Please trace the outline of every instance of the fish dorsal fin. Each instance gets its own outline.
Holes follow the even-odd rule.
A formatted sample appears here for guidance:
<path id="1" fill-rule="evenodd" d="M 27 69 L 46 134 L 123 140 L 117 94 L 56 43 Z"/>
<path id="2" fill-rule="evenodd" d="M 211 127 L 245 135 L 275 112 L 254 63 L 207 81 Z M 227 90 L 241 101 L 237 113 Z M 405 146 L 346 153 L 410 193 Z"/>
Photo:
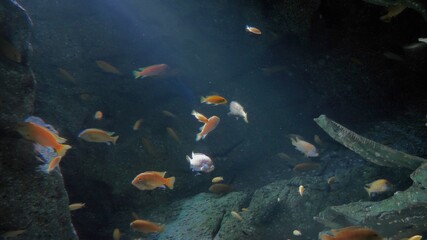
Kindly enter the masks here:
<path id="1" fill-rule="evenodd" d="M 159 176 L 164 177 L 166 173 L 166 171 L 164 172 L 150 171 L 145 172 L 148 173 L 154 174 Z"/>
<path id="2" fill-rule="evenodd" d="M 66 142 L 68 140 L 64 138 L 63 138 L 56 134 L 52 132 L 53 135 L 57 141 L 57 142 L 62 144 Z"/>
<path id="3" fill-rule="evenodd" d="M 107 132 L 108 135 L 111 136 L 115 134 L 115 132 Z"/>
<path id="4" fill-rule="evenodd" d="M 144 67 L 142 68 L 137 69 L 140 71 L 144 71 L 146 67 Z"/>
<path id="5" fill-rule="evenodd" d="M 339 234 L 343 234 L 345 235 L 346 233 L 354 231 L 359 229 L 363 229 L 363 227 L 353 226 L 349 226 L 351 227 L 347 227 L 339 229 L 332 229 L 331 231 L 335 236 Z"/>

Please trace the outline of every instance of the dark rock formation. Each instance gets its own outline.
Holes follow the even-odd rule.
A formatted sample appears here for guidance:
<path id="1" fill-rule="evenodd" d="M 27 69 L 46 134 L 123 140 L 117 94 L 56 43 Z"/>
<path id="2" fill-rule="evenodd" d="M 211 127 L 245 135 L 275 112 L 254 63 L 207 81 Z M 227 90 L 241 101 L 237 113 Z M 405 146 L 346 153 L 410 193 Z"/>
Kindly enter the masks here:
<path id="1" fill-rule="evenodd" d="M 14 131 L 15 124 L 33 113 L 35 93 L 35 80 L 31 69 L 28 65 L 28 60 L 30 53 L 29 33 L 31 25 L 31 21 L 22 7 L 12 0 L 0 0 L 0 36 L 1 40 L 0 67 L 0 147 L 0 199 L 0 233 L 17 230 L 27 230 L 16 239 L 40 240 L 77 239 L 70 218 L 68 207 L 68 197 L 63 185 L 62 176 L 56 172 L 49 175 L 38 170 L 40 162 L 35 158 L 33 143 L 22 139 Z"/>

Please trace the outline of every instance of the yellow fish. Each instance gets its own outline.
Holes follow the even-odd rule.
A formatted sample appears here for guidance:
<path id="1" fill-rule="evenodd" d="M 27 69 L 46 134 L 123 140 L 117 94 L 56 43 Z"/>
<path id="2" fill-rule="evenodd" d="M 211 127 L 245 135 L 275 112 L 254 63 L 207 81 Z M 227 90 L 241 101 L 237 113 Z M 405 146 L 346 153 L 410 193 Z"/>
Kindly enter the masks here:
<path id="1" fill-rule="evenodd" d="M 300 185 L 298 189 L 298 191 L 301 197 L 303 196 L 305 189 L 306 188 L 302 185 Z"/>
<path id="2" fill-rule="evenodd" d="M 379 194 L 387 192 L 392 190 L 393 188 L 392 184 L 387 180 L 385 179 L 379 179 L 375 181 L 374 181 L 371 183 L 365 185 L 365 189 L 370 197 L 374 197 L 377 194 Z"/>
<path id="3" fill-rule="evenodd" d="M 97 111 L 94 115 L 94 119 L 98 120 L 102 120 L 103 116 L 103 113 L 101 111 Z"/>
<path id="4" fill-rule="evenodd" d="M 73 203 L 75 204 L 70 204 L 69 206 L 69 210 L 72 211 L 74 211 L 82 208 L 85 207 L 85 203 Z"/>
<path id="5" fill-rule="evenodd" d="M 1 234 L 1 235 L 5 240 L 10 237 L 13 238 L 11 237 L 16 237 L 26 232 L 26 230 L 16 230 L 12 231 L 8 231 L 4 233 Z"/>
<path id="6" fill-rule="evenodd" d="M 293 233 L 294 236 L 301 236 L 302 235 L 301 231 L 297 230 L 294 230 Z"/>
<path id="7" fill-rule="evenodd" d="M 91 142 L 106 143 L 109 145 L 111 141 L 111 143 L 116 144 L 116 142 L 119 137 L 120 136 L 111 136 L 116 133 L 112 132 L 107 132 L 103 130 L 99 129 L 91 128 L 89 129 L 83 130 L 78 136 L 86 141 Z"/>
<path id="8" fill-rule="evenodd" d="M 222 176 L 218 176 L 220 177 L 216 177 L 212 179 L 212 183 L 218 183 L 224 180 Z"/>
<path id="9" fill-rule="evenodd" d="M 101 68 L 104 71 L 109 73 L 120 74 L 121 74 L 121 73 L 118 69 L 107 62 L 101 60 L 97 60 L 99 61 L 96 61 L 96 63 L 100 69 Z"/>
<path id="10" fill-rule="evenodd" d="M 243 221 L 243 219 L 240 214 L 234 211 L 231 211 L 231 215 L 236 219 L 240 221 Z"/>
<path id="11" fill-rule="evenodd" d="M 113 232 L 113 239 L 116 240 L 120 240 L 121 234 L 119 229 L 117 228 L 115 228 Z"/>
<path id="12" fill-rule="evenodd" d="M 415 235 L 409 238 L 403 238 L 400 240 L 421 240 L 422 238 L 422 236 L 420 235 Z"/>
<path id="13" fill-rule="evenodd" d="M 387 14 L 381 17 L 380 16 L 380 21 L 381 20 L 388 23 L 392 21 L 390 20 L 398 15 L 407 8 L 405 5 L 399 4 L 395 4 L 397 5 L 392 5 L 387 7 Z"/>

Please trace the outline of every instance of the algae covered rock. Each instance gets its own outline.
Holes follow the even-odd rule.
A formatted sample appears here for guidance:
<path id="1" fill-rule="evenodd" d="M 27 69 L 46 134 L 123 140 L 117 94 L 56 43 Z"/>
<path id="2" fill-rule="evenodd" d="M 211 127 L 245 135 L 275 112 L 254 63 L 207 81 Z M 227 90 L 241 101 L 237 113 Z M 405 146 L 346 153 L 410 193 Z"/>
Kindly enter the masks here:
<path id="1" fill-rule="evenodd" d="M 234 192 L 220 197 L 209 193 L 202 193 L 190 198 L 179 201 L 163 209 L 156 209 L 150 218 L 166 224 L 165 231 L 157 235 L 150 236 L 150 239 L 166 240 L 167 239 L 176 240 L 199 239 L 213 239 L 217 236 L 217 239 L 239 239 L 238 236 L 244 236 L 238 227 L 239 222 L 230 215 L 231 210 L 238 211 L 242 206 L 247 197 L 246 194 L 239 192 Z"/>
<path id="2" fill-rule="evenodd" d="M 411 155 L 391 148 L 361 136 L 339 124 L 330 119 L 324 114 L 313 120 L 334 139 L 372 163 L 382 166 L 393 167 L 402 167 L 414 170 L 423 163 L 427 163 L 427 159 Z"/>

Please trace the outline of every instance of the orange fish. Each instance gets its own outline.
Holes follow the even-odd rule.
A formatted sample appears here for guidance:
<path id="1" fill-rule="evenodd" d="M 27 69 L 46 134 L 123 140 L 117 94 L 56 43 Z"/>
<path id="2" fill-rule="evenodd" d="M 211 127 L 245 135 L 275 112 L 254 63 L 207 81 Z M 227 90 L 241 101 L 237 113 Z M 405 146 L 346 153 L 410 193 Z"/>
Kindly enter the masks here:
<path id="1" fill-rule="evenodd" d="M 48 173 L 49 173 L 57 167 L 59 168 L 59 164 L 62 158 L 61 156 L 56 156 L 58 157 L 53 158 L 50 162 L 48 166 L 48 171 L 47 169 Z"/>
<path id="2" fill-rule="evenodd" d="M 58 155 L 62 157 L 66 154 L 67 150 L 71 148 L 69 145 L 61 144 L 66 142 L 66 139 L 62 138 L 55 134 L 50 131 L 47 128 L 34 123 L 28 122 L 19 123 L 17 127 L 17 131 L 25 138 L 40 144 L 41 145 L 47 147 L 51 147 L 55 149 Z"/>
<path id="3" fill-rule="evenodd" d="M 7 40 L 2 37 L 0 37 L 0 53 L 10 60 L 15 62 L 17 63 L 21 63 L 22 61 L 22 56 L 18 49 L 11 43 Z"/>
<path id="4" fill-rule="evenodd" d="M 147 171 L 142 173 L 138 175 L 133 179 L 132 184 L 136 187 L 141 190 L 153 190 L 153 189 L 161 187 L 166 186 L 170 189 L 174 189 L 175 177 L 171 177 L 167 178 L 164 177 L 166 173 L 166 172 Z"/>
<path id="5" fill-rule="evenodd" d="M 230 185 L 219 183 L 215 183 L 217 184 L 214 184 L 209 187 L 209 191 L 215 194 L 220 195 L 224 195 L 233 191 L 233 189 Z"/>
<path id="6" fill-rule="evenodd" d="M 181 140 L 180 139 L 176 133 L 173 129 L 168 127 L 169 128 L 166 128 L 169 135 L 179 144 L 181 144 Z"/>
<path id="7" fill-rule="evenodd" d="M 109 73 L 120 74 L 121 74 L 121 73 L 118 69 L 107 62 L 101 60 L 97 60 L 99 61 L 96 61 L 96 63 L 100 69 L 101 68 L 104 71 Z"/>
<path id="8" fill-rule="evenodd" d="M 248 26 L 247 24 L 245 30 L 248 32 L 258 35 L 261 35 L 261 31 L 257 28 Z"/>
<path id="9" fill-rule="evenodd" d="M 79 94 L 81 95 L 79 96 L 81 100 L 85 101 L 89 101 L 93 98 L 92 97 L 90 94 L 86 93 L 81 93 L 83 94 Z"/>
<path id="10" fill-rule="evenodd" d="M 165 116 L 173 118 L 177 118 L 177 116 L 169 111 L 165 110 L 162 111 L 162 112 L 164 116 Z"/>
<path id="11" fill-rule="evenodd" d="M 161 157 L 159 152 L 154 146 L 149 139 L 145 138 L 142 139 L 142 143 L 144 147 L 144 148 L 152 157 L 159 158 Z"/>
<path id="12" fill-rule="evenodd" d="M 97 111 L 94 116 L 94 119 L 99 120 L 101 120 L 103 117 L 103 113 L 101 111 Z"/>
<path id="13" fill-rule="evenodd" d="M 143 68 L 139 68 L 137 71 L 133 71 L 133 76 L 134 74 L 135 79 L 148 77 L 161 75 L 165 74 L 168 68 L 169 68 L 168 65 L 164 64 L 156 64 L 158 65 L 154 65 Z"/>
<path id="14" fill-rule="evenodd" d="M 194 110 L 191 113 L 192 115 L 196 117 L 196 120 L 197 118 L 199 122 L 206 123 L 208 122 L 208 118 L 203 115 L 204 114 L 199 113 Z"/>
<path id="15" fill-rule="evenodd" d="M 294 166 L 293 171 L 297 172 L 306 171 L 310 171 L 315 170 L 319 168 L 320 168 L 320 164 L 312 162 L 302 162 L 304 163 L 300 163 Z"/>
<path id="16" fill-rule="evenodd" d="M 215 129 L 219 123 L 220 122 L 220 118 L 216 116 L 211 116 L 206 123 L 200 128 L 201 132 L 196 135 L 196 141 L 198 141 L 205 138 L 208 134 L 209 133 Z"/>
<path id="17" fill-rule="evenodd" d="M 210 95 L 212 96 L 201 97 L 201 103 L 213 104 L 214 105 L 226 104 L 227 102 L 227 101 L 224 97 L 216 95 Z"/>
<path id="18" fill-rule="evenodd" d="M 321 240 L 382 240 L 383 238 L 377 234 L 374 230 L 368 228 L 352 226 L 353 227 L 348 227 L 340 229 L 332 230 L 333 236 L 325 234 L 321 236 Z"/>
<path id="19" fill-rule="evenodd" d="M 65 79 L 75 84 L 76 84 L 76 79 L 66 70 L 62 68 L 58 68 L 58 70 L 61 76 Z"/>
<path id="20" fill-rule="evenodd" d="M 143 120 L 142 118 L 140 119 L 135 122 L 133 126 L 133 130 L 135 130 L 135 131 L 139 129 L 141 124 L 142 124 Z"/>
<path id="21" fill-rule="evenodd" d="M 108 143 L 107 144 L 109 145 L 111 141 L 111 143 L 116 144 L 116 142 L 119 137 L 120 136 L 111 136 L 116 133 L 112 132 L 107 132 L 103 130 L 99 129 L 91 128 L 89 129 L 84 130 L 77 136 L 88 142 Z"/>
<path id="22" fill-rule="evenodd" d="M 323 142 L 318 135 L 314 135 L 314 142 L 318 145 L 323 145 Z"/>
<path id="23" fill-rule="evenodd" d="M 146 234 L 150 233 L 163 232 L 164 230 L 164 226 L 162 226 L 146 220 L 144 220 L 138 219 L 140 220 L 136 220 L 130 223 L 130 227 L 136 231 L 142 232 Z"/>
<path id="24" fill-rule="evenodd" d="M 331 185 L 335 183 L 337 179 L 336 180 L 336 176 L 333 176 L 329 178 L 328 179 L 327 181 L 328 185 Z"/>

